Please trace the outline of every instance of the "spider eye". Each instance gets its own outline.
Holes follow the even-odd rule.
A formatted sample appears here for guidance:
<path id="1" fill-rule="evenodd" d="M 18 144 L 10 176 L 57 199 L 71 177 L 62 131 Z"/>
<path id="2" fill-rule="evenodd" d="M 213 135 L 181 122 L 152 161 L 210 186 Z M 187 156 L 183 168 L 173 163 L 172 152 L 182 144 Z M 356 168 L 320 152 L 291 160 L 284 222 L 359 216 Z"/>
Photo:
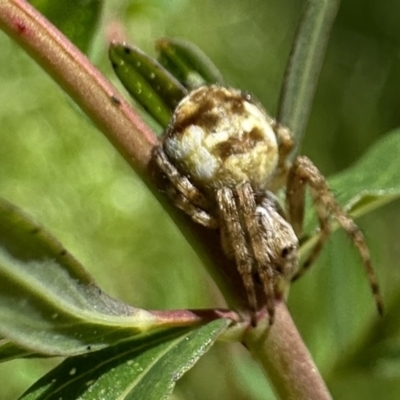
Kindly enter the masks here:
<path id="1" fill-rule="evenodd" d="M 288 257 L 293 250 L 293 246 L 286 246 L 288 247 L 284 247 L 281 252 L 281 257 L 284 258 Z"/>

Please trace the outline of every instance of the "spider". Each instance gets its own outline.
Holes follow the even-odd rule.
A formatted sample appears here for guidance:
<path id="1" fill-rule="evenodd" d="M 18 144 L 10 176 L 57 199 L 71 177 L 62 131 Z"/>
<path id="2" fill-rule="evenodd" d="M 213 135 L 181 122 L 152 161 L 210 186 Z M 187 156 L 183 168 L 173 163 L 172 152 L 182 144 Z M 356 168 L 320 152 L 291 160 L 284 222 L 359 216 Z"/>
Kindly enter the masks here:
<path id="1" fill-rule="evenodd" d="M 292 163 L 288 157 L 294 145 L 290 132 L 270 117 L 252 96 L 239 90 L 213 85 L 200 87 L 190 92 L 177 106 L 159 146 L 155 148 L 152 157 L 166 179 L 166 192 L 176 206 L 185 212 L 196 222 L 208 228 L 220 230 L 222 248 L 227 257 L 233 258 L 243 281 L 252 318 L 255 324 L 257 311 L 265 306 L 269 316 L 269 323 L 273 323 L 275 311 L 274 300 L 282 296 L 281 281 L 289 282 L 298 278 L 310 267 L 330 234 L 330 220 L 332 215 L 348 235 L 360 253 L 379 313 L 384 310 L 375 274 L 371 264 L 369 251 L 361 231 L 335 200 L 329 189 L 325 178 L 306 156 L 298 156 Z M 319 223 L 320 231 L 317 242 L 300 268 L 298 261 L 299 238 L 302 234 L 306 185 L 310 190 Z M 275 193 L 286 186 L 286 212 L 281 207 Z M 263 299 L 257 298 L 256 286 L 262 284 Z"/>

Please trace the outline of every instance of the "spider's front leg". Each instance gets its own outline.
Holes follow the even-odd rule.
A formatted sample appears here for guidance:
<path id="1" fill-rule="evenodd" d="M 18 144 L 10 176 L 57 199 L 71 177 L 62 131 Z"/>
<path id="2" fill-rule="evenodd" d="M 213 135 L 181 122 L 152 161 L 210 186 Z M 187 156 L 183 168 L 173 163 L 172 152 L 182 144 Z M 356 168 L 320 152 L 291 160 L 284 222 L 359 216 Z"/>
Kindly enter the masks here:
<path id="1" fill-rule="evenodd" d="M 166 187 L 166 192 L 176 206 L 192 218 L 193 221 L 208 228 L 214 229 L 218 228 L 218 220 L 206 211 L 210 208 L 208 201 L 204 196 L 190 181 L 186 176 L 180 174 L 174 165 L 170 162 L 161 145 L 153 149 L 152 159 L 167 180 Z"/>
<path id="2" fill-rule="evenodd" d="M 234 189 L 222 188 L 217 193 L 217 199 L 220 211 L 220 218 L 222 222 L 222 239 L 225 252 L 234 256 L 248 295 L 248 299 L 252 312 L 252 321 L 255 325 L 255 312 L 265 304 L 269 317 L 270 324 L 274 322 L 275 308 L 275 299 L 280 298 L 283 292 L 281 283 L 289 281 L 297 267 L 297 258 L 298 240 L 291 226 L 279 212 L 275 199 L 267 193 L 260 198 L 258 203 L 250 182 L 245 182 L 237 185 Z M 264 294 L 262 304 L 257 305 L 257 297 L 254 277 L 257 273 L 259 277 Z"/>
<path id="3" fill-rule="evenodd" d="M 253 278 L 253 257 L 248 248 L 246 237 L 246 233 L 243 229 L 238 209 L 236 203 L 233 191 L 229 187 L 224 187 L 216 191 L 216 195 L 219 212 L 220 213 L 222 242 L 226 253 L 232 252 L 236 262 L 238 270 L 242 278 L 248 297 L 249 306 L 252 313 L 252 323 L 255 324 L 255 314 L 257 310 L 257 301 Z"/>
<path id="4" fill-rule="evenodd" d="M 269 254 L 268 244 L 265 236 L 260 223 L 261 216 L 257 210 L 257 205 L 254 197 L 254 193 L 249 182 L 242 183 L 244 184 L 239 184 L 236 188 L 238 199 L 240 213 L 243 218 L 243 222 L 249 238 L 250 246 L 254 255 L 254 267 L 260 278 L 263 288 L 265 296 L 266 306 L 269 316 L 269 321 L 272 326 L 274 320 L 275 308 L 274 271 L 272 267 L 272 263 Z"/>
<path id="5" fill-rule="evenodd" d="M 316 244 L 298 272 L 293 279 L 296 279 L 304 273 L 311 265 L 321 250 L 330 233 L 330 217 L 333 216 L 348 235 L 358 250 L 363 262 L 379 314 L 383 314 L 383 304 L 376 276 L 372 266 L 370 253 L 363 234 L 359 228 L 336 201 L 329 189 L 325 178 L 311 161 L 306 156 L 300 156 L 294 162 L 288 175 L 287 190 L 287 205 L 290 221 L 297 235 L 301 235 L 304 214 L 305 194 L 305 190 L 307 183 L 310 189 L 320 226 L 320 232 L 318 240 Z"/>

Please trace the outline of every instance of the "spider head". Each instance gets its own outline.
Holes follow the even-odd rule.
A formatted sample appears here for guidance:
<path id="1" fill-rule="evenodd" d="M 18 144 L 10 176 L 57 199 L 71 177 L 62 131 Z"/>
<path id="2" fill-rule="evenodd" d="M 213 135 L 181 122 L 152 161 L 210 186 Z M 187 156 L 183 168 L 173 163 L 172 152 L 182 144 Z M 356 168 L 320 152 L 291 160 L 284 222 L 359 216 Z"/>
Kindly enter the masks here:
<path id="1" fill-rule="evenodd" d="M 257 213 L 259 217 L 266 249 L 276 275 L 276 286 L 278 286 L 277 293 L 281 292 L 280 288 L 282 283 L 290 281 L 298 269 L 298 239 L 292 227 L 277 210 L 275 201 L 266 196 L 257 208 Z"/>
<path id="2" fill-rule="evenodd" d="M 193 91 L 180 102 L 175 111 L 169 127 L 163 140 L 163 147 L 166 154 L 182 174 L 186 175 L 197 187 L 202 188 L 207 192 L 214 192 L 222 187 L 232 188 L 241 182 L 248 181 L 255 190 L 262 190 L 266 188 L 274 173 L 278 162 L 278 145 L 272 125 L 273 121 L 259 105 L 252 100 L 250 96 L 240 91 L 217 86 L 203 86 Z"/>

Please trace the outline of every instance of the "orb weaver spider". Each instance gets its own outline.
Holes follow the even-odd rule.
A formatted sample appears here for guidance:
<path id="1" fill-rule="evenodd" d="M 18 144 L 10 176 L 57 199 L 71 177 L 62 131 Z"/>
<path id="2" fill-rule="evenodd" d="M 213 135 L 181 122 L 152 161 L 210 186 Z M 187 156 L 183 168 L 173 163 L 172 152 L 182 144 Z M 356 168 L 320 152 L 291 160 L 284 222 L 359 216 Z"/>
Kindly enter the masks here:
<path id="1" fill-rule="evenodd" d="M 215 85 L 198 87 L 189 93 L 177 106 L 159 146 L 153 151 L 153 160 L 166 178 L 166 190 L 173 203 L 187 214 L 197 223 L 220 232 L 223 251 L 229 257 L 234 259 L 245 286 L 253 324 L 256 324 L 256 312 L 265 305 L 272 325 L 275 312 L 274 299 L 281 296 L 279 280 L 293 281 L 303 274 L 311 265 L 321 250 L 331 231 L 331 216 L 335 218 L 348 235 L 360 253 L 379 313 L 384 310 L 378 284 L 371 262 L 370 254 L 362 232 L 336 201 L 329 189 L 325 178 L 307 157 L 299 156 L 292 162 L 288 156 L 292 151 L 294 143 L 289 131 L 271 118 L 251 95 L 237 90 Z M 315 208 L 320 230 L 317 242 L 300 268 L 298 266 L 298 251 L 304 217 L 305 195 L 306 186 L 309 187 Z M 286 211 L 280 206 L 275 193 L 286 186 Z M 260 301 L 256 295 L 256 287 L 260 282 L 265 297 Z"/>

